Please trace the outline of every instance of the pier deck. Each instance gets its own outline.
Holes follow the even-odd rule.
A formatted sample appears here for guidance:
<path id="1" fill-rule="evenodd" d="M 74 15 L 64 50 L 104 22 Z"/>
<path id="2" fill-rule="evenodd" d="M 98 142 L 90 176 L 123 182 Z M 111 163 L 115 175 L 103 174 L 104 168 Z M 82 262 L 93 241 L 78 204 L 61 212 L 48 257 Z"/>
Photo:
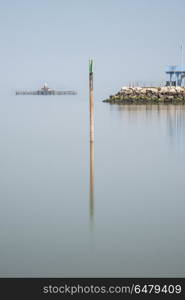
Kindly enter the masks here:
<path id="1" fill-rule="evenodd" d="M 16 91 L 15 94 L 18 95 L 75 95 L 78 93 L 75 91 Z"/>
<path id="2" fill-rule="evenodd" d="M 77 92 L 72 90 L 66 91 L 57 91 L 48 87 L 47 83 L 45 83 L 42 88 L 34 91 L 30 90 L 18 90 L 14 93 L 17 95 L 76 95 L 77 93 Z"/>

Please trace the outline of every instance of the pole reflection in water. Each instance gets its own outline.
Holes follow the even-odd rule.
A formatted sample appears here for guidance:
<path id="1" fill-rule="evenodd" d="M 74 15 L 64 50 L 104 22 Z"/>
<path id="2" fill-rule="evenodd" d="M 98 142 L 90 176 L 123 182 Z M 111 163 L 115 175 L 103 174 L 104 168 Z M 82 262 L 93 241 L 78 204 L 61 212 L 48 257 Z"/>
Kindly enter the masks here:
<path id="1" fill-rule="evenodd" d="M 94 221 L 94 142 L 90 142 L 90 192 L 89 201 L 90 218 L 91 226 L 93 225 Z"/>

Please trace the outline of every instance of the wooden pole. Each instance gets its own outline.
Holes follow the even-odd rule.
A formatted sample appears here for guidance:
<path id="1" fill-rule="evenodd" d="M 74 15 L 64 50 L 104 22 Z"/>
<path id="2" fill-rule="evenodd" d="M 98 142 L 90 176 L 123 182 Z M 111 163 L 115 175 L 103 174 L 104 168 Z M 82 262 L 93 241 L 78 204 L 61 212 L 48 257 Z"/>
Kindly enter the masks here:
<path id="1" fill-rule="evenodd" d="M 90 213 L 91 225 L 93 225 L 94 209 L 94 98 L 93 79 L 93 61 L 91 58 L 89 61 L 89 102 L 90 120 Z"/>
<path id="2" fill-rule="evenodd" d="M 94 142 L 94 97 L 93 80 L 93 61 L 91 58 L 89 61 L 89 102 L 90 118 L 90 142 Z"/>

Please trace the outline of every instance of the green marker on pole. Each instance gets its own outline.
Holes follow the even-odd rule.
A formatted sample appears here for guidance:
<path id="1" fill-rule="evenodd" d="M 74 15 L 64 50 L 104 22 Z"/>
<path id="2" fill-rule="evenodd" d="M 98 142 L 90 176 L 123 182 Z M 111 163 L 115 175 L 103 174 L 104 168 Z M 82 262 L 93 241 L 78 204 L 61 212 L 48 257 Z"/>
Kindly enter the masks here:
<path id="1" fill-rule="evenodd" d="M 89 73 L 93 73 L 93 60 L 91 58 L 89 61 Z"/>

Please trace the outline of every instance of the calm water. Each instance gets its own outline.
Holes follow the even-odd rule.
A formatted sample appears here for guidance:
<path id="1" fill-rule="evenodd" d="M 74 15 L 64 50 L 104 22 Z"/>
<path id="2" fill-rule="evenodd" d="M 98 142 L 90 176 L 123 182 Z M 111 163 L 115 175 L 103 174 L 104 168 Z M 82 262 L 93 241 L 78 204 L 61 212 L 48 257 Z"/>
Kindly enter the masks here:
<path id="1" fill-rule="evenodd" d="M 0 276 L 35 276 L 92 277 L 185 276 L 185 167 L 185 107 L 175 106 L 118 106 L 100 102 L 95 103 L 95 130 L 94 165 L 91 160 L 91 180 L 94 172 L 94 192 L 92 181 L 90 187 L 90 161 L 88 99 L 82 99 L 78 96 L 68 97 L 7 96 L 0 99 L 0 136 L 1 140 L 0 155 Z"/>

